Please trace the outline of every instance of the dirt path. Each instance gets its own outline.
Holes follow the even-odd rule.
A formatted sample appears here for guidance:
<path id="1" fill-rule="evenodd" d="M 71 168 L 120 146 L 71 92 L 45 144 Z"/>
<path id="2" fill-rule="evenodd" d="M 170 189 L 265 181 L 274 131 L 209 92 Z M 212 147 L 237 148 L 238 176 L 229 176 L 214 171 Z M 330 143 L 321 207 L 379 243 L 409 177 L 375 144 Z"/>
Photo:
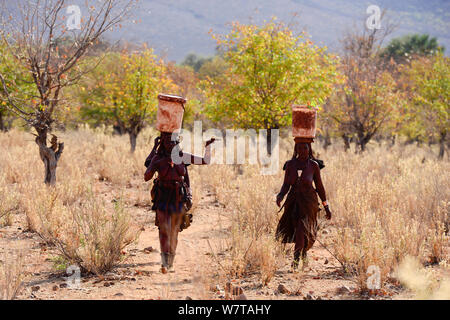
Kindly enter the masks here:
<path id="1" fill-rule="evenodd" d="M 221 252 L 225 247 L 230 224 L 230 213 L 214 201 L 213 195 L 205 194 L 200 200 L 194 214 L 194 223 L 179 235 L 179 243 L 175 260 L 175 272 L 164 274 L 160 273 L 160 257 L 158 231 L 154 224 L 154 214 L 145 207 L 130 206 L 134 221 L 142 227 L 138 241 L 126 248 L 124 261 L 103 277 L 93 276 L 81 279 L 80 288 L 69 288 L 61 272 L 54 271 L 53 262 L 56 252 L 54 248 L 45 246 L 39 237 L 35 234 L 24 231 L 25 217 L 18 214 L 12 226 L 0 228 L 0 247 L 2 251 L 19 248 L 26 253 L 24 259 L 26 275 L 23 288 L 17 298 L 22 299 L 185 299 L 189 297 L 193 299 L 218 299 L 231 298 L 223 293 L 228 280 L 211 277 L 219 266 Z M 338 262 L 317 242 L 309 254 L 309 265 L 301 272 L 291 273 L 290 268 L 290 257 L 286 257 L 282 268 L 278 270 L 268 286 L 262 286 L 256 274 L 243 279 L 233 281 L 232 286 L 242 288 L 247 299 L 361 299 L 362 297 L 352 293 L 356 287 L 354 279 L 344 276 Z M 102 195 L 107 199 L 114 197 L 112 186 L 102 185 Z"/>

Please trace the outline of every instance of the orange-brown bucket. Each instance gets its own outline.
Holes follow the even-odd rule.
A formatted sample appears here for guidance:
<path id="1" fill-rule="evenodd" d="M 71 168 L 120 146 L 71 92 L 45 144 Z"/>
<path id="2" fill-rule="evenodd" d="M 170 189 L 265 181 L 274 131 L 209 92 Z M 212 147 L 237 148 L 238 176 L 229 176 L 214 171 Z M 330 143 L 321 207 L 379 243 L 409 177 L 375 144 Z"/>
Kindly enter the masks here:
<path id="1" fill-rule="evenodd" d="M 296 138 L 303 138 L 310 139 L 315 138 L 316 130 L 316 126 L 317 110 L 316 108 L 303 105 L 293 105 L 292 110 L 292 135 Z"/>
<path id="2" fill-rule="evenodd" d="M 163 94 L 158 94 L 158 101 L 159 101 L 156 119 L 156 129 L 161 132 L 167 132 L 171 133 L 180 131 L 182 124 L 183 117 L 184 111 L 184 105 L 187 101 L 185 98 L 178 96 Z"/>

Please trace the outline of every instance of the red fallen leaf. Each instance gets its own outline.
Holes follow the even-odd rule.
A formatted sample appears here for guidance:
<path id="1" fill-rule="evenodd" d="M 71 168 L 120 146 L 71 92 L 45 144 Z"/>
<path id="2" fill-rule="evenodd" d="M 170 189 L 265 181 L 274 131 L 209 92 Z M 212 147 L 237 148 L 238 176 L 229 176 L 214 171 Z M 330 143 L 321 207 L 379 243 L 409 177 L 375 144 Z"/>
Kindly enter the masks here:
<path id="1" fill-rule="evenodd" d="M 318 276 L 314 276 L 316 277 L 313 277 L 313 279 L 322 279 Z"/>

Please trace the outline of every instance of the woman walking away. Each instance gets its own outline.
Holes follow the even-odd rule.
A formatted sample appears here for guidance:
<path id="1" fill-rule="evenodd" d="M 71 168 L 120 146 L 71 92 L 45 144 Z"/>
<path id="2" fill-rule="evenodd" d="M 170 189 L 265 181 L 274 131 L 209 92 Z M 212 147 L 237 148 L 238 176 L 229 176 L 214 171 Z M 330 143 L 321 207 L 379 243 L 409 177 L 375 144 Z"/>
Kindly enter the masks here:
<path id="1" fill-rule="evenodd" d="M 151 180 L 157 171 L 158 175 L 154 182 L 152 192 L 153 207 L 151 209 L 156 211 L 156 217 L 155 222 L 159 229 L 159 234 L 162 264 L 161 268 L 161 272 L 165 273 L 173 267 L 176 251 L 178 239 L 178 233 L 189 226 L 192 215 L 186 214 L 192 205 L 190 191 L 190 185 L 187 167 L 190 164 L 209 164 L 211 156 L 210 151 L 210 144 L 214 142 L 214 139 L 207 141 L 205 148 L 205 154 L 203 158 L 188 154 L 183 154 L 180 148 L 178 139 L 175 133 L 162 132 L 160 139 L 156 138 L 154 147 L 146 162 L 147 169 L 144 176 L 145 181 Z M 173 155 L 179 155 L 178 159 L 173 159 Z M 173 160 L 184 159 L 181 161 L 175 161 Z"/>
<path id="2" fill-rule="evenodd" d="M 324 164 L 319 160 L 315 160 L 312 155 L 311 145 L 303 139 L 296 138 L 293 158 L 285 163 L 283 169 L 285 173 L 284 181 L 280 191 L 276 198 L 276 202 L 279 207 L 285 195 L 288 194 L 284 205 L 284 212 L 277 226 L 276 237 L 284 243 L 295 243 L 294 252 L 294 260 L 292 264 L 293 268 L 297 268 L 299 263 L 300 256 L 305 263 L 307 251 L 314 245 L 317 234 L 317 216 L 319 208 L 317 192 L 325 209 L 327 219 L 331 219 L 331 213 L 326 198 L 325 190 L 321 180 L 320 171 Z M 316 188 L 315 190 L 312 185 L 313 180 Z"/>

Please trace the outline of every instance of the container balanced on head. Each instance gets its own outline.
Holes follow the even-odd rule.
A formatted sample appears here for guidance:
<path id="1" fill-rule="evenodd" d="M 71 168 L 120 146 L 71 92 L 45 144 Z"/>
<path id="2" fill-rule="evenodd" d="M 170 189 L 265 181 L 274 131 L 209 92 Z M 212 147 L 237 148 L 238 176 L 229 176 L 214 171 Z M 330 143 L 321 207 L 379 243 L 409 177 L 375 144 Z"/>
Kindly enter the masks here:
<path id="1" fill-rule="evenodd" d="M 210 145 L 214 142 L 214 138 L 206 142 L 204 158 L 185 153 L 180 149 L 178 134 L 181 129 L 186 99 L 175 95 L 158 94 L 159 103 L 157 114 L 156 129 L 162 133 L 156 138 L 153 148 L 145 162 L 147 169 L 144 176 L 145 181 L 151 180 L 157 171 L 157 177 L 155 178 L 151 194 L 153 204 L 152 209 L 156 212 L 155 223 L 159 229 L 159 234 L 161 254 L 161 272 L 166 273 L 173 268 L 179 232 L 188 227 L 192 221 L 192 214 L 188 213 L 192 205 L 189 176 L 187 167 L 191 164 L 209 164 L 211 158 Z M 180 156 L 175 161 L 173 154 Z"/>
<path id="2" fill-rule="evenodd" d="M 284 181 L 276 200 L 277 205 L 281 207 L 281 202 L 286 194 L 288 194 L 284 205 L 284 212 L 278 224 L 276 232 L 276 237 L 284 243 L 295 243 L 294 252 L 294 260 L 292 264 L 293 268 L 297 268 L 301 257 L 304 263 L 306 262 L 307 251 L 313 246 L 316 238 L 318 225 L 317 220 L 317 216 L 319 209 L 317 194 L 318 194 L 325 209 L 327 219 L 331 219 L 331 213 L 326 198 L 325 190 L 320 175 L 320 171 L 324 166 L 322 161 L 314 158 L 310 144 L 314 141 L 316 130 L 317 109 L 307 106 L 302 106 L 294 105 L 292 118 L 293 132 L 295 144 L 293 158 L 285 163 L 283 169 L 285 172 Z M 314 189 L 312 185 L 313 180 L 316 188 Z"/>

